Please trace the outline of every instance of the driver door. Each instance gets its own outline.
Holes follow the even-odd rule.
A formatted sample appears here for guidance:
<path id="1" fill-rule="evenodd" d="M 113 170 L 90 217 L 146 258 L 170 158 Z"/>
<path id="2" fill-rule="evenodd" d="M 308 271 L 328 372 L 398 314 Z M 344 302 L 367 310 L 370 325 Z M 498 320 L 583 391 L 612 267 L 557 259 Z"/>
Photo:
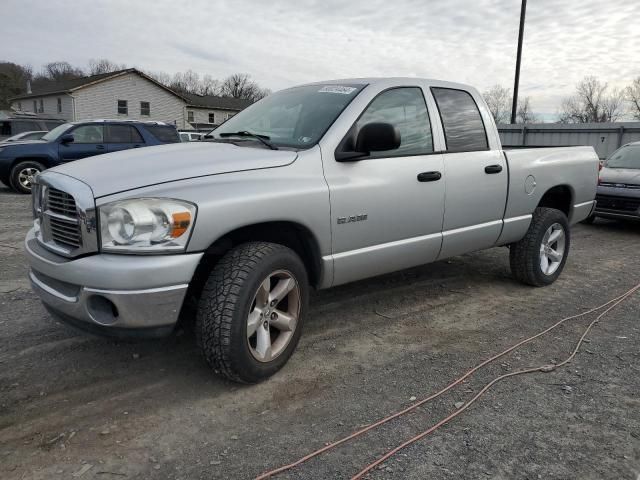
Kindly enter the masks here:
<path id="1" fill-rule="evenodd" d="M 422 89 L 414 86 L 394 88 L 379 93 L 367 107 L 356 122 L 356 130 L 371 122 L 388 122 L 399 129 L 402 141 L 398 149 L 373 153 L 357 161 L 337 162 L 332 156 L 322 159 L 330 192 L 334 278 L 333 285 L 336 285 L 433 261 L 437 258 L 441 247 L 444 210 L 444 171 L 442 154 L 434 153 L 432 131 L 427 107 Z"/>
<path id="2" fill-rule="evenodd" d="M 74 138 L 73 142 L 59 144 L 59 155 L 61 162 L 66 162 L 104 153 L 106 152 L 106 145 L 104 141 L 104 126 L 101 124 L 90 124 L 79 126 L 69 132 Z"/>

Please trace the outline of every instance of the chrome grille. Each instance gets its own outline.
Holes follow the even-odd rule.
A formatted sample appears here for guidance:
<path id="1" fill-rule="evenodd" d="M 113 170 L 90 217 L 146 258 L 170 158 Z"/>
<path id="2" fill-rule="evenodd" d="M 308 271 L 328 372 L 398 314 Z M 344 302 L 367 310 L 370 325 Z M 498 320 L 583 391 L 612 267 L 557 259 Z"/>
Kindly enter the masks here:
<path id="1" fill-rule="evenodd" d="M 98 251 L 97 240 L 95 205 L 92 191 L 86 184 L 70 177 L 52 172 L 45 172 L 37 176 L 32 189 L 35 233 L 37 239 L 45 248 L 67 257 L 73 257 Z"/>
<path id="2" fill-rule="evenodd" d="M 73 218 L 77 218 L 77 212 L 75 200 L 70 194 L 50 187 L 47 191 L 47 204 L 50 211 Z"/>
<path id="3" fill-rule="evenodd" d="M 63 245 L 74 249 L 82 246 L 82 240 L 79 226 L 77 209 L 74 197 L 67 193 L 51 187 L 46 189 L 45 214 L 48 218 L 48 225 L 52 240 Z"/>

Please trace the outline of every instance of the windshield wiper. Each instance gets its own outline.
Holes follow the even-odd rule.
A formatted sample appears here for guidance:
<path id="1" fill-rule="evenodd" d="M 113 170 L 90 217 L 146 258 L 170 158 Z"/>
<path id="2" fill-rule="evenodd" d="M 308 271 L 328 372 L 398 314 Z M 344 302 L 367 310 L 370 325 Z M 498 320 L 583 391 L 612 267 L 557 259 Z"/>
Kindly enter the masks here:
<path id="1" fill-rule="evenodd" d="M 244 130 L 246 131 L 230 132 L 223 132 L 218 135 L 223 138 L 226 137 L 238 136 L 239 137 L 248 137 L 256 139 L 272 150 L 278 150 L 278 147 L 273 144 L 269 141 L 271 137 L 264 135 L 257 134 Z"/>

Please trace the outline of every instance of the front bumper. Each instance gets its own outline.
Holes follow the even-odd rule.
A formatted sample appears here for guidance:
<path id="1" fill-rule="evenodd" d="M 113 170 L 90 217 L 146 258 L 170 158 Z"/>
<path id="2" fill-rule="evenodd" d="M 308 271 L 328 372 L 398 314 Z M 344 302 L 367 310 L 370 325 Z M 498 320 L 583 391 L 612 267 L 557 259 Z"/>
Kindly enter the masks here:
<path id="1" fill-rule="evenodd" d="M 59 319 L 80 328 L 102 334 L 117 336 L 157 336 L 171 332 L 177 321 L 188 286 L 201 259 L 203 253 L 170 255 L 139 255 L 98 254 L 74 259 L 63 258 L 48 251 L 39 244 L 32 229 L 25 239 L 25 248 L 30 266 L 29 277 L 33 288 L 50 313 Z"/>
<path id="2" fill-rule="evenodd" d="M 626 220 L 640 220 L 640 190 L 621 188 L 599 186 L 596 197 L 597 203 L 595 214 L 599 217 Z"/>

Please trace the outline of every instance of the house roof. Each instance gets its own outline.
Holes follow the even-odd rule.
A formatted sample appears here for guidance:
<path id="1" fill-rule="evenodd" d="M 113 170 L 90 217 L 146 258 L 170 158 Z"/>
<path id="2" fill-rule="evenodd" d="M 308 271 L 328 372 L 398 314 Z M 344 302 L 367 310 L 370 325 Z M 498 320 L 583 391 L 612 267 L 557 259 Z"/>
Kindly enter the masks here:
<path id="1" fill-rule="evenodd" d="M 207 95 L 206 96 L 194 94 L 182 93 L 184 94 L 180 94 L 186 101 L 188 106 L 192 107 L 221 109 L 226 110 L 240 111 L 254 103 L 251 100 L 228 97 L 223 97 Z"/>

